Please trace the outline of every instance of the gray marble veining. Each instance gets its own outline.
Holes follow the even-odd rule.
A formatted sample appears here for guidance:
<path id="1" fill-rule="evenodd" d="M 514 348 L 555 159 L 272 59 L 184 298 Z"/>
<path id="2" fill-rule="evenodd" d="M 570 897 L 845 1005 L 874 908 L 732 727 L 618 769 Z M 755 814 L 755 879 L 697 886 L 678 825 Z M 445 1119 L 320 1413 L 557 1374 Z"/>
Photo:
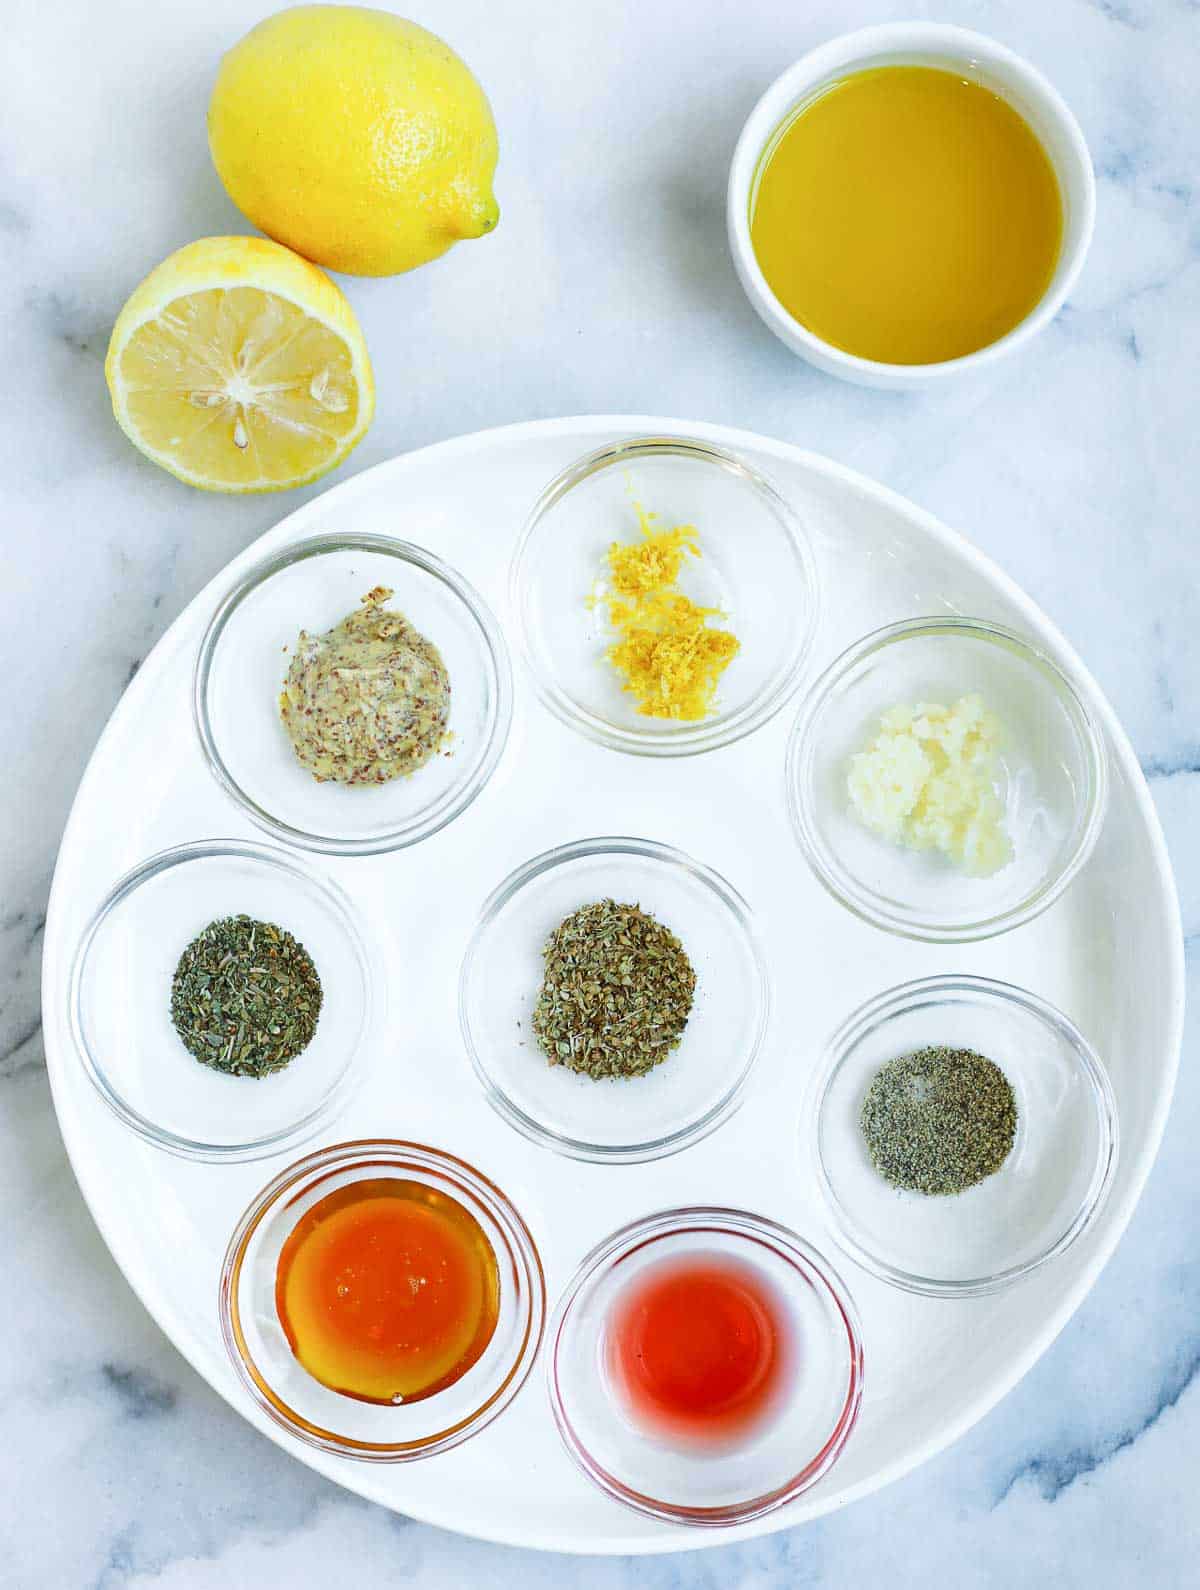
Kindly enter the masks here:
<path id="1" fill-rule="evenodd" d="M 202 114 L 218 53 L 271 6 L 252 0 L 149 7 L 132 0 L 13 6 L 6 18 L 0 145 L 0 421 L 5 463 L 3 618 L 5 776 L 0 788 L 0 1240 L 8 1297 L 0 1315 L 0 1584 L 28 1590 L 191 1590 L 259 1584 L 440 1587 L 468 1583 L 591 1590 L 949 1584 L 975 1590 L 1026 1583 L 1112 1589 L 1195 1585 L 1200 1536 L 1193 1486 L 1200 1458 L 1200 1298 L 1195 1149 L 1200 1123 L 1194 1022 L 1162 1155 L 1128 1235 L 1085 1305 L 1032 1375 L 957 1447 L 887 1492 L 816 1525 L 742 1546 L 656 1560 L 569 1560 L 485 1546 L 415 1525 L 354 1499 L 289 1459 L 222 1404 L 163 1339 L 116 1269 L 79 1198 L 54 1122 L 39 1038 L 38 967 L 48 881 L 72 794 L 111 706 L 171 619 L 226 560 L 301 499 L 220 500 L 189 492 L 133 454 L 111 421 L 101 370 L 109 327 L 128 290 L 159 257 L 193 236 L 245 229 L 208 164 Z M 1099 220 L 1091 258 L 1069 306 L 1033 348 L 976 382 L 915 398 L 834 384 L 798 362 L 760 326 L 738 290 L 722 237 L 724 170 L 738 127 L 761 88 L 803 49 L 844 27 L 931 10 L 888 0 L 739 3 L 447 0 L 414 13 L 461 48 L 491 93 L 502 138 L 499 232 L 406 279 L 349 283 L 380 377 L 379 415 L 351 470 L 430 440 L 510 420 L 578 411 L 649 411 L 725 421 L 793 439 L 868 472 L 927 506 L 990 552 L 1062 624 L 1114 702 L 1133 739 L 1165 824 L 1181 889 L 1194 993 L 1200 956 L 1200 612 L 1195 549 L 1200 456 L 1195 440 L 1200 341 L 1199 10 L 1193 0 L 948 0 L 931 13 L 996 35 L 1041 65 L 1079 114 L 1098 166 Z"/>

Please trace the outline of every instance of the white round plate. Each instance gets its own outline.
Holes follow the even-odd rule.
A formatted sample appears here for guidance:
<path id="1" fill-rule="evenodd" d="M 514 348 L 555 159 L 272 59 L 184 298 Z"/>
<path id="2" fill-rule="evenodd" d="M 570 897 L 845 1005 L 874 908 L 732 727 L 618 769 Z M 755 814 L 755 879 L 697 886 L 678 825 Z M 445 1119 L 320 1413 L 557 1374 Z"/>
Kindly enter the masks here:
<path id="1" fill-rule="evenodd" d="M 61 1128 L 83 1192 L 114 1255 L 152 1315 L 204 1377 L 263 1432 L 342 1485 L 407 1515 L 495 1541 L 571 1551 L 636 1553 L 676 1549 L 784 1528 L 846 1504 L 908 1471 L 962 1434 L 1012 1388 L 1059 1332 L 1115 1248 L 1149 1172 L 1169 1107 L 1181 1038 L 1183 973 L 1179 910 L 1160 828 L 1129 743 L 1095 685 L 1039 609 L 980 554 L 915 506 L 847 469 L 783 443 L 720 427 L 641 417 L 600 417 L 531 423 L 457 439 L 384 463 L 308 503 L 241 555 L 187 608 L 138 672 L 113 715 L 80 786 L 59 855 L 46 928 L 43 995 L 48 1066 Z M 742 453 L 787 495 L 811 532 L 823 582 L 824 612 L 808 680 L 856 638 L 891 621 L 939 611 L 982 615 L 1026 632 L 1075 671 L 1108 739 L 1113 772 L 1110 811 L 1094 855 L 1066 894 L 1033 923 L 985 944 L 937 947 L 877 932 L 836 904 L 809 873 L 791 834 L 784 794 L 784 744 L 799 699 L 739 745 L 691 759 L 629 758 L 583 740 L 540 705 L 519 671 L 514 729 L 501 767 L 476 803 L 447 829 L 403 853 L 361 859 L 309 857 L 351 893 L 387 970 L 386 1042 L 370 1060 L 363 1089 L 323 1139 L 394 1136 L 448 1148 L 494 1178 L 524 1213 L 542 1253 L 551 1304 L 582 1255 L 610 1231 L 654 1209 L 695 1203 L 744 1206 L 790 1225 L 831 1257 L 856 1297 L 863 1319 L 867 1385 L 860 1425 L 835 1469 L 791 1507 L 739 1529 L 695 1532 L 642 1519 L 592 1489 L 558 1445 L 539 1366 L 510 1410 L 476 1439 L 427 1462 L 384 1467 L 321 1455 L 289 1438 L 253 1410 L 226 1360 L 217 1325 L 217 1282 L 226 1241 L 244 1207 L 283 1161 L 223 1166 L 178 1160 L 136 1139 L 97 1096 L 69 1039 L 67 983 L 73 951 L 90 912 L 118 876 L 150 853 L 187 840 L 254 832 L 206 770 L 190 715 L 191 675 L 202 631 L 220 597 L 254 560 L 313 533 L 375 532 L 417 541 L 462 570 L 512 631 L 504 600 L 509 559 L 524 517 L 544 485 L 577 456 L 626 434 L 690 435 Z M 554 845 L 597 834 L 626 834 L 669 843 L 717 869 L 748 899 L 765 942 L 775 998 L 770 1030 L 742 1110 L 708 1139 L 664 1161 L 630 1166 L 584 1165 L 526 1141 L 486 1104 L 460 1040 L 456 1008 L 458 966 L 482 900 L 517 865 Z M 902 1293 L 861 1271 L 834 1248 L 798 1147 L 808 1082 L 825 1037 L 866 997 L 910 978 L 962 970 L 1021 983 L 1060 1006 L 1090 1038 L 1109 1067 L 1119 1106 L 1122 1154 L 1113 1194 L 1096 1225 L 1063 1259 L 1002 1295 L 953 1304 Z"/>

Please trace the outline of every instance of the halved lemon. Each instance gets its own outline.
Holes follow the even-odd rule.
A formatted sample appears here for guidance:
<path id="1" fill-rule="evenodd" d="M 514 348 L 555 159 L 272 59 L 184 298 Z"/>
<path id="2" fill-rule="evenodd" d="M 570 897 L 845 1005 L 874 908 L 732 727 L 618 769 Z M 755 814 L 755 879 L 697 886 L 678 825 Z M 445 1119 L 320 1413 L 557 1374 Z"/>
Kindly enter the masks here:
<path id="1" fill-rule="evenodd" d="M 279 244 L 251 236 L 201 239 L 170 255 L 136 288 L 119 315 L 110 340 L 105 371 L 117 421 L 133 443 L 152 460 L 192 486 L 222 492 L 277 491 L 315 480 L 342 461 L 366 433 L 374 412 L 374 381 L 362 331 L 342 291 L 318 268 Z"/>

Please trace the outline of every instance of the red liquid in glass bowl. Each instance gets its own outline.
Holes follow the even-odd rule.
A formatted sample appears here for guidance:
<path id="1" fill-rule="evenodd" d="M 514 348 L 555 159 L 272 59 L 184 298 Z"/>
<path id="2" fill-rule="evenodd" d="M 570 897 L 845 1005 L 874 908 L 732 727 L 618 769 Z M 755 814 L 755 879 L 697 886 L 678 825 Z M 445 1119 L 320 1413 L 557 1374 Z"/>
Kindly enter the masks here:
<path id="1" fill-rule="evenodd" d="M 611 1385 L 631 1422 L 647 1434 L 679 1445 L 725 1447 L 747 1440 L 767 1424 L 778 1409 L 795 1367 L 794 1333 L 786 1304 L 770 1281 L 752 1265 L 718 1254 L 698 1254 L 661 1261 L 641 1271 L 614 1301 L 606 1324 L 604 1358 Z"/>

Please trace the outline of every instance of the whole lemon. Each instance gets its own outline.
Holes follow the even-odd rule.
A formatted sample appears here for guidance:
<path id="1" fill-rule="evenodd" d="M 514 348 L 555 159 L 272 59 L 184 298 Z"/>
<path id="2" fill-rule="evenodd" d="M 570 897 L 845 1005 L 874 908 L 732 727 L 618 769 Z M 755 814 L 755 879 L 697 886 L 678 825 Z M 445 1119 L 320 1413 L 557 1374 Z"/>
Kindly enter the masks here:
<path id="1" fill-rule="evenodd" d="M 280 12 L 254 27 L 222 60 L 207 116 L 213 162 L 233 202 L 260 230 L 322 266 L 356 275 L 386 275 L 406 271 L 444 254 L 458 240 L 481 236 L 496 227 L 499 213 L 491 186 L 498 155 L 497 135 L 488 99 L 468 67 L 442 40 L 416 24 L 379 10 L 353 6 L 313 5 Z"/>

